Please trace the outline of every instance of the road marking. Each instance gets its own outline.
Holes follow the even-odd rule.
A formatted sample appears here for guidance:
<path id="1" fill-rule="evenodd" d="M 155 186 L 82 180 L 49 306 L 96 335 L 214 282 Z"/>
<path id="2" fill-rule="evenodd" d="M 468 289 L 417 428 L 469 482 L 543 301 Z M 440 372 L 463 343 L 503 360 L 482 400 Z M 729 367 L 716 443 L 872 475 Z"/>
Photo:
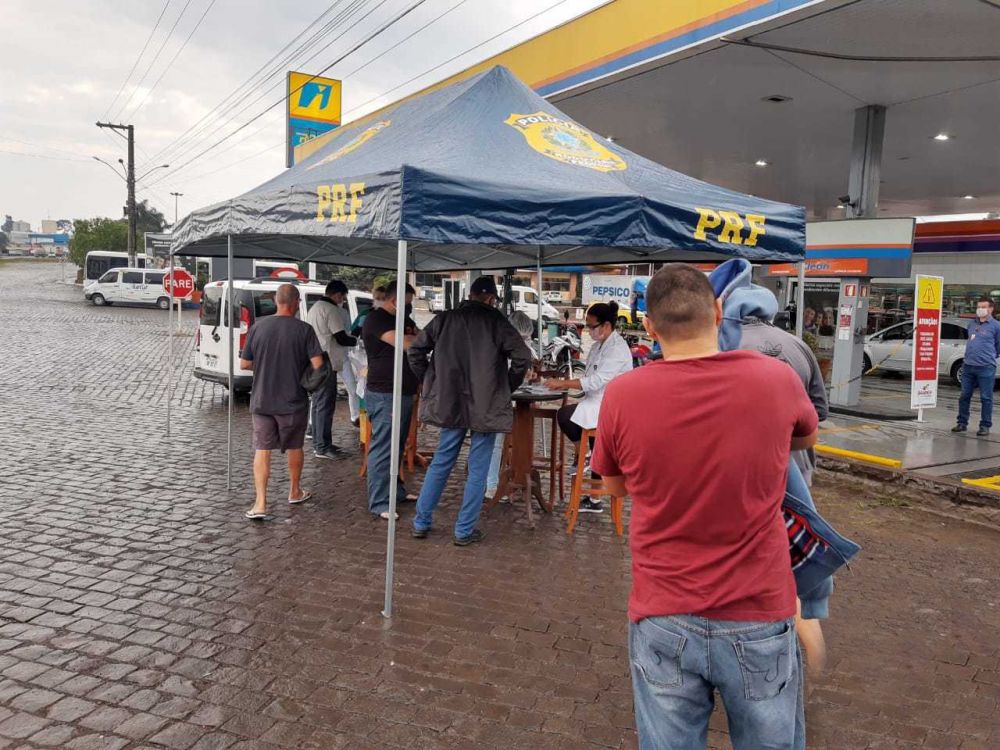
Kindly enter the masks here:
<path id="1" fill-rule="evenodd" d="M 882 425 L 872 424 L 863 424 L 858 426 L 848 427 L 842 427 L 820 428 L 819 431 L 820 434 L 833 434 L 837 433 L 858 431 L 865 430 L 877 430 L 881 429 Z"/>
<path id="2" fill-rule="evenodd" d="M 833 456 L 853 459 L 885 466 L 893 468 L 902 468 L 902 461 L 885 457 L 819 444 L 815 446 L 815 450 L 819 453 Z"/>

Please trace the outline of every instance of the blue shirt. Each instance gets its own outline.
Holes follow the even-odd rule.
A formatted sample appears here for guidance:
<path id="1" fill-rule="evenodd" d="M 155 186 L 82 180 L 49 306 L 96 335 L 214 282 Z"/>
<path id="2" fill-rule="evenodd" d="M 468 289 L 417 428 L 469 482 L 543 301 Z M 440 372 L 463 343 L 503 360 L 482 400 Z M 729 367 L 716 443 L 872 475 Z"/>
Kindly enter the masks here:
<path id="1" fill-rule="evenodd" d="M 997 359 L 1000 354 L 1000 322 L 990 316 L 984 321 L 975 320 L 970 323 L 968 329 L 968 340 L 965 351 L 964 364 L 977 367 L 996 367 Z"/>

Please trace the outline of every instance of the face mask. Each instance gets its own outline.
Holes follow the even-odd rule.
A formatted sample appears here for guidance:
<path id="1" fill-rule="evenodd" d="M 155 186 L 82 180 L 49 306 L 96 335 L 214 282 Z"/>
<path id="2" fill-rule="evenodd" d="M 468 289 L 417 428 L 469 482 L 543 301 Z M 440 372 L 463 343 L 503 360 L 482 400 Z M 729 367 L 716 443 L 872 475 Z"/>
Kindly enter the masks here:
<path id="1" fill-rule="evenodd" d="M 984 320 L 989 317 L 989 309 L 986 307 L 978 307 L 976 311 L 977 316 L 980 320 Z"/>

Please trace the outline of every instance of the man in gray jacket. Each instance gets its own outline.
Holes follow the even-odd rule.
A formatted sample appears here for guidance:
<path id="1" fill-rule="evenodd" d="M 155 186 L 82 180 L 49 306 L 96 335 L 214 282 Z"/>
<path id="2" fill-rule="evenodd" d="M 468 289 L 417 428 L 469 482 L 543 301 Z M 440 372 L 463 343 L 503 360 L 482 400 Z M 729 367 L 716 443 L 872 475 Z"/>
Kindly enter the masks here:
<path id="1" fill-rule="evenodd" d="M 340 280 L 334 279 L 329 282 L 325 290 L 325 296 L 313 304 L 307 315 L 307 320 L 314 330 L 326 355 L 329 359 L 334 374 L 312 397 L 312 428 L 314 455 L 319 458 L 337 458 L 341 452 L 339 447 L 332 443 L 332 421 L 336 405 L 337 383 L 336 374 L 345 367 L 347 350 L 356 344 L 356 340 L 345 332 L 345 317 L 341 309 L 348 292 L 347 286 Z"/>
<path id="2" fill-rule="evenodd" d="M 420 409 L 421 421 L 441 428 L 439 445 L 426 475 L 417 504 L 412 533 L 415 538 L 425 538 L 431 529 L 433 512 L 440 499 L 467 433 L 472 432 L 463 500 L 454 529 L 454 544 L 464 546 L 481 541 L 486 534 L 475 527 L 480 515 L 491 457 L 498 433 L 511 432 L 513 421 L 511 394 L 522 382 L 532 363 L 531 353 L 519 334 L 496 307 L 498 290 L 492 278 L 483 276 L 472 283 L 469 298 L 456 309 L 439 315 L 418 336 L 408 350 L 409 363 L 414 374 L 423 381 Z"/>
<path id="3" fill-rule="evenodd" d="M 796 336 L 773 325 L 770 321 L 755 317 L 745 317 L 743 321 L 740 349 L 755 351 L 774 357 L 790 365 L 802 382 L 821 422 L 827 420 L 829 413 L 825 383 L 815 356 L 807 344 Z M 816 463 L 814 449 L 810 448 L 806 450 L 792 450 L 791 456 L 801 470 L 807 485 L 811 486 Z"/>

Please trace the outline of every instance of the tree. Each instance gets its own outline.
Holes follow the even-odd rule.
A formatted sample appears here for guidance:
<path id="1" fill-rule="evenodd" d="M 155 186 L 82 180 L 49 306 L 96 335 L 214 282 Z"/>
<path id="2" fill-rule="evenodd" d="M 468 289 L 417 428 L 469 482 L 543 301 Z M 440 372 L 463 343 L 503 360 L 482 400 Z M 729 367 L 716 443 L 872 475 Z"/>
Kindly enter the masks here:
<path id="1" fill-rule="evenodd" d="M 8 243 L 8 238 L 6 233 L 0 230 L 0 252 L 6 252 L 6 248 Z"/>
<path id="2" fill-rule="evenodd" d="M 166 221 L 164 215 L 154 207 L 150 206 L 145 198 L 144 200 L 138 202 L 136 206 L 136 216 L 137 248 L 139 248 L 144 232 L 155 233 L 161 233 L 166 225 Z M 140 249 L 137 251 L 141 254 L 144 250 Z"/>
<path id="3" fill-rule="evenodd" d="M 85 261 L 86 254 L 92 251 L 103 251 L 126 252 L 128 241 L 128 226 L 126 221 L 99 217 L 92 219 L 74 221 L 74 232 L 70 241 L 69 260 L 76 265 L 83 268 Z"/>

